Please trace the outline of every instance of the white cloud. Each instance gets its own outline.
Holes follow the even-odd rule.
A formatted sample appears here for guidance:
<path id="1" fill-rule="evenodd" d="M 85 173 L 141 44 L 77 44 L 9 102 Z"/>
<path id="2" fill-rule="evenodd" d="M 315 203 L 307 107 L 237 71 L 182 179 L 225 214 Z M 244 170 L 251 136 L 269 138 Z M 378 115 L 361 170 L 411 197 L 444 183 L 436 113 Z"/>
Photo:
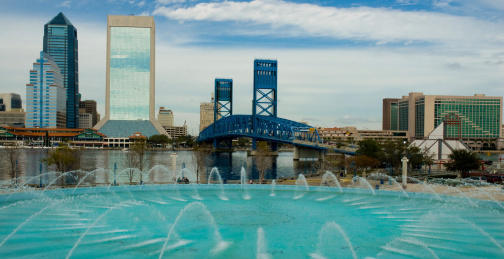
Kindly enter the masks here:
<path id="1" fill-rule="evenodd" d="M 200 3 L 190 7 L 158 7 L 153 13 L 157 15 L 162 15 L 168 18 L 181 21 L 199 21 L 238 22 L 267 25 L 274 29 L 264 31 L 273 35 L 281 34 L 286 32 L 300 36 L 317 36 L 332 37 L 338 39 L 367 40 L 385 43 L 390 42 L 415 41 L 421 42 L 448 43 L 459 45 L 463 42 L 469 44 L 504 43 L 504 22 L 489 22 L 470 17 L 457 16 L 432 12 L 410 11 L 402 11 L 393 9 L 360 7 L 352 8 L 340 8 L 320 6 L 312 4 L 302 4 L 287 2 L 280 0 L 256 0 L 249 2 L 238 2 L 230 1 L 211 3 Z"/>
<path id="2" fill-rule="evenodd" d="M 63 7 L 70 8 L 71 5 L 71 1 L 69 0 L 65 0 L 67 1 L 63 1 L 60 5 L 60 7 Z"/>
<path id="3" fill-rule="evenodd" d="M 172 4 L 183 3 L 187 1 L 185 0 L 156 0 L 156 3 L 162 5 L 168 5 Z"/>
<path id="4" fill-rule="evenodd" d="M 166 106 L 174 111 L 176 124 L 181 125 L 186 119 L 192 134 L 197 133 L 199 121 L 199 103 L 209 100 L 215 77 L 231 77 L 234 81 L 234 114 L 251 114 L 253 68 L 252 63 L 254 58 L 277 58 L 279 63 L 279 113 L 281 117 L 297 120 L 308 118 L 311 124 L 324 126 L 346 126 L 342 124 L 378 129 L 381 124 L 381 99 L 385 97 L 399 97 L 413 91 L 422 91 L 427 94 L 447 94 L 470 95 L 483 92 L 488 95 L 501 95 L 504 91 L 504 51 L 501 47 L 496 49 L 486 48 L 471 52 L 447 51 L 441 48 L 395 48 L 385 47 L 363 48 L 289 49 L 183 47 L 156 37 L 156 106 Z M 0 17 L 0 23 L 7 25 L 0 31 L 0 92 L 14 92 L 22 94 L 23 100 L 31 66 L 42 49 L 43 25 L 52 17 L 21 17 L 5 15 Z M 90 23 L 84 20 L 70 19 L 79 31 L 79 67 L 80 89 L 84 99 L 93 99 L 98 101 L 100 112 L 104 117 L 105 87 L 106 23 Z M 157 34 L 167 30 L 158 24 Z M 15 24 L 8 22 L 13 20 L 21 21 Z"/>
<path id="5" fill-rule="evenodd" d="M 136 4 L 140 7 L 143 7 L 145 5 L 145 1 L 141 1 Z"/>

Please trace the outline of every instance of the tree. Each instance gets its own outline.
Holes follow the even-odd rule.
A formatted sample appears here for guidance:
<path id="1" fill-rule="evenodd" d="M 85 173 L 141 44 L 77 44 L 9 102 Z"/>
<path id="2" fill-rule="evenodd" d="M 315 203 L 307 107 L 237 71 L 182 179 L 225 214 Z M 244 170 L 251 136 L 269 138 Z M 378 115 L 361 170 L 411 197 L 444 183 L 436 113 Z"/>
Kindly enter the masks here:
<path id="1" fill-rule="evenodd" d="M 49 151 L 47 159 L 42 160 L 49 166 L 55 165 L 56 171 L 60 173 L 60 175 L 64 173 L 72 170 L 79 169 L 80 165 L 80 151 L 75 149 L 70 148 L 66 143 L 60 143 L 58 147 Z M 62 184 L 66 183 L 62 178 Z"/>
<path id="2" fill-rule="evenodd" d="M 169 137 L 165 135 L 160 134 L 158 135 L 153 135 L 148 139 L 148 143 L 152 145 L 161 145 L 164 147 L 165 145 L 170 143 L 170 139 Z"/>
<path id="3" fill-rule="evenodd" d="M 266 170 L 268 170 L 272 164 L 270 150 L 268 143 L 269 142 L 262 141 L 258 142 L 257 141 L 256 151 L 256 155 L 255 159 L 256 165 L 259 175 L 259 183 L 263 183 L 265 176 Z"/>
<path id="4" fill-rule="evenodd" d="M 366 139 L 359 142 L 359 147 L 356 154 L 365 156 L 379 160 L 383 160 L 383 151 L 381 145 L 376 141 L 372 139 Z"/>
<path id="5" fill-rule="evenodd" d="M 462 173 L 466 173 L 470 170 L 474 170 L 479 169 L 480 164 L 480 160 L 477 153 L 467 150 L 461 149 L 459 150 L 454 150 L 449 156 L 450 161 L 446 164 L 446 168 L 451 171 L 456 171 L 459 178 L 462 176 Z"/>
<path id="6" fill-rule="evenodd" d="M 67 144 L 61 143 L 58 147 L 49 151 L 48 156 L 44 161 L 49 166 L 55 165 L 57 171 L 63 173 L 71 170 L 78 169 L 80 165 L 80 154 L 79 150 L 71 149 Z"/>
<path id="7" fill-rule="evenodd" d="M 17 185 L 17 177 L 18 179 L 17 171 L 17 167 L 18 161 L 20 154 L 20 150 L 19 146 L 15 145 L 13 146 L 9 146 L 4 149 L 5 156 L 4 154 L 3 157 L 6 163 L 7 163 L 9 175 L 13 181 L 12 185 Z"/>
<path id="8" fill-rule="evenodd" d="M 143 170 L 147 167 L 148 159 L 146 153 L 147 149 L 147 145 L 145 141 L 136 141 L 130 145 L 129 150 L 126 155 L 126 159 L 125 161 L 126 165 L 129 169 L 128 173 L 130 184 L 133 182 L 134 172 L 135 172 L 134 167 L 140 171 L 139 179 L 141 185 L 143 182 Z"/>
<path id="9" fill-rule="evenodd" d="M 349 158 L 347 163 L 349 164 L 353 164 L 357 170 L 362 171 L 365 175 L 365 171 L 369 169 L 378 167 L 380 165 L 380 161 L 375 158 L 364 155 L 356 155 L 358 156 L 351 157 Z"/>

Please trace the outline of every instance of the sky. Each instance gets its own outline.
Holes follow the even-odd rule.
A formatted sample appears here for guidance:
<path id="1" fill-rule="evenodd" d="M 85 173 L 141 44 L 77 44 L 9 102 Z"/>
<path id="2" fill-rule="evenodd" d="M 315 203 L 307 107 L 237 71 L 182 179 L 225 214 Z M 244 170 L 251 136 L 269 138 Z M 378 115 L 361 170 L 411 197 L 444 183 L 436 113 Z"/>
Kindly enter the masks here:
<path id="1" fill-rule="evenodd" d="M 186 121 L 191 134 L 197 134 L 199 126 L 199 103 L 209 101 L 216 77 L 228 77 L 234 80 L 234 114 L 250 114 L 253 89 L 253 60 L 257 58 L 278 59 L 278 117 L 307 122 L 312 126 L 331 127 L 354 126 L 364 129 L 381 129 L 382 98 L 400 97 L 411 92 L 446 95 L 471 95 L 478 93 L 494 96 L 502 96 L 504 92 L 504 0 L 400 0 L 334 1 L 268 0 L 237 1 L 157 0 L 1 0 L 0 5 L 0 67 L 0 92 L 13 92 L 21 94 L 24 99 L 30 68 L 42 49 L 43 26 L 59 12 L 63 12 L 78 30 L 79 50 L 79 76 L 82 99 L 92 99 L 98 101 L 99 111 L 104 117 L 105 93 L 106 27 L 107 15 L 153 15 L 156 25 L 156 107 L 164 106 L 173 110 L 176 124 L 181 125 Z"/>

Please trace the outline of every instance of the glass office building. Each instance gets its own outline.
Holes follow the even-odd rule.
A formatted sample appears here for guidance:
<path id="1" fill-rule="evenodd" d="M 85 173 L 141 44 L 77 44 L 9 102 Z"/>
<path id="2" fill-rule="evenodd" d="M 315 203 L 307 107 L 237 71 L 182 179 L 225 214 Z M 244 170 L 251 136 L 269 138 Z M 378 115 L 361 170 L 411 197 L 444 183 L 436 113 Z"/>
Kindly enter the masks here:
<path id="1" fill-rule="evenodd" d="M 137 16 L 108 16 L 107 55 L 106 113 L 105 118 L 95 127 L 109 137 L 129 137 L 138 131 L 146 136 L 165 133 L 155 118 L 154 111 L 154 79 L 155 65 L 154 33 L 155 29 L 153 17 Z"/>
<path id="2" fill-rule="evenodd" d="M 78 128 L 78 123 L 80 94 L 79 93 L 78 64 L 78 49 L 77 30 L 67 18 L 64 14 L 60 12 L 50 21 L 44 26 L 43 51 L 51 56 L 60 69 L 63 81 L 63 86 L 66 90 L 66 128 Z"/>
<path id="3" fill-rule="evenodd" d="M 477 94 L 473 96 L 454 96 L 432 95 L 424 95 L 421 93 L 411 93 L 398 101 L 398 105 L 397 118 L 391 119 L 398 122 L 391 121 L 391 124 L 397 123 L 400 130 L 407 130 L 410 138 L 422 139 L 426 137 L 438 126 L 443 122 L 445 138 L 451 139 L 474 140 L 494 140 L 500 138 L 502 135 L 501 129 L 502 121 L 503 98 L 499 97 L 486 96 L 482 94 Z M 391 106 L 390 111 L 393 110 Z"/>
<path id="4" fill-rule="evenodd" d="M 30 78 L 29 82 L 26 86 L 26 119 L 25 124 L 27 128 L 66 128 L 66 92 L 63 86 L 63 77 L 58 66 L 50 56 L 41 51 L 40 58 L 36 60 L 30 73 Z"/>

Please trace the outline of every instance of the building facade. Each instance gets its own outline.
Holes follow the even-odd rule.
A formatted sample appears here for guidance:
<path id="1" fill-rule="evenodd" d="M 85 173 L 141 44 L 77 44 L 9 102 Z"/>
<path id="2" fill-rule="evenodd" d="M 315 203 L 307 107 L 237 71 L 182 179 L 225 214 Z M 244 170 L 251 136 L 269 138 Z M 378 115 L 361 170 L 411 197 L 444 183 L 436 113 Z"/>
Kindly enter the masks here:
<path id="1" fill-rule="evenodd" d="M 160 107 L 159 110 L 158 117 L 158 121 L 162 127 L 170 127 L 174 126 L 174 116 L 172 110 L 168 109 L 167 109 L 164 107 Z"/>
<path id="2" fill-rule="evenodd" d="M 211 101 L 209 102 L 204 102 L 200 103 L 200 125 L 199 130 L 200 132 L 210 125 L 214 122 L 214 97 L 212 93 Z"/>
<path id="3" fill-rule="evenodd" d="M 87 113 L 84 108 L 80 108 L 79 111 L 79 124 L 78 128 L 81 129 L 89 129 L 93 127 L 93 122 L 92 124 L 93 118 L 93 117 L 91 113 Z"/>
<path id="4" fill-rule="evenodd" d="M 25 125 L 29 128 L 66 128 L 66 92 L 63 86 L 63 79 L 58 66 L 49 55 L 41 51 L 40 58 L 33 64 L 33 68 L 30 71 L 30 80 L 26 87 L 26 118 Z"/>
<path id="5" fill-rule="evenodd" d="M 3 111 L 9 112 L 12 111 L 22 111 L 22 102 L 21 97 L 19 94 L 11 93 L 0 93 L 0 112 Z"/>
<path id="6" fill-rule="evenodd" d="M 439 125 L 444 122 L 444 130 L 445 138 L 450 139 L 460 139 L 471 145 L 476 141 L 496 140 L 502 137 L 502 97 L 498 97 L 486 96 L 482 94 L 476 94 L 473 96 L 457 96 L 425 95 L 422 93 L 411 93 L 398 101 L 397 122 L 399 126 L 399 130 L 406 130 L 410 139 L 424 139 Z"/>
<path id="7" fill-rule="evenodd" d="M 95 127 L 109 137 L 128 137 L 138 132 L 148 137 L 158 134 L 165 134 L 164 130 L 155 118 L 154 110 L 155 106 L 155 26 L 153 17 L 147 16 L 108 16 L 107 36 L 106 79 L 106 116 Z"/>
<path id="8" fill-rule="evenodd" d="M 165 130 L 168 136 L 169 136 L 174 139 L 179 138 L 177 137 L 187 136 L 188 134 L 187 129 L 187 125 L 185 124 L 182 126 L 165 126 L 163 127 Z"/>
<path id="9" fill-rule="evenodd" d="M 384 100 L 383 98 L 382 117 L 382 130 L 398 130 L 398 123 L 397 119 L 398 113 L 398 103 L 399 99 L 395 98 L 385 98 Z"/>
<path id="10" fill-rule="evenodd" d="M 21 98 L 19 94 L 11 93 L 4 93 L 0 95 L 0 126 L 24 127 L 25 123 L 25 114 L 22 108 L 22 102 Z"/>
<path id="11" fill-rule="evenodd" d="M 78 128 L 80 93 L 79 95 L 78 60 L 78 49 L 77 30 L 67 18 L 64 14 L 60 12 L 50 21 L 44 26 L 43 51 L 51 56 L 56 64 L 58 65 L 63 81 L 63 86 L 66 90 L 66 128 Z"/>
<path id="12" fill-rule="evenodd" d="M 406 131 L 388 130 L 359 130 L 354 127 L 335 127 L 333 128 L 318 128 L 317 130 L 320 137 L 324 139 L 325 142 L 334 143 L 341 143 L 345 142 L 356 143 L 362 140 L 368 139 L 372 139 L 377 141 L 383 143 L 387 141 L 402 141 L 407 140 Z"/>
<path id="13" fill-rule="evenodd" d="M 96 101 L 92 100 L 85 100 L 79 102 L 79 114 L 82 113 L 82 108 L 83 110 L 83 112 L 86 113 L 91 114 L 91 127 L 92 127 L 96 125 L 100 119 L 100 117 L 97 111 L 97 105 Z"/>

